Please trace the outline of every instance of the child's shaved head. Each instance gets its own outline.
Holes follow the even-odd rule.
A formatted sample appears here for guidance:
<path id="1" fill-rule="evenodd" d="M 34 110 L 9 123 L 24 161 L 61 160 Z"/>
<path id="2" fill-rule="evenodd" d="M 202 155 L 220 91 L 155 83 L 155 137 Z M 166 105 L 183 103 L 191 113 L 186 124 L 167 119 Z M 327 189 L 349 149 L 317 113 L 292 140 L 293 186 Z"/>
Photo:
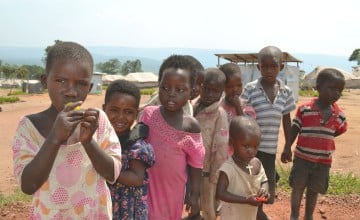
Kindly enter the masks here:
<path id="1" fill-rule="evenodd" d="M 262 59 L 265 57 L 272 57 L 278 64 L 282 64 L 283 56 L 282 52 L 278 47 L 272 46 L 267 46 L 260 50 L 258 56 L 258 62 L 261 63 Z"/>
<path id="2" fill-rule="evenodd" d="M 229 131 L 230 138 L 236 139 L 234 138 L 239 137 L 245 135 L 249 135 L 256 136 L 260 138 L 261 134 L 261 132 L 260 128 L 257 123 L 253 118 L 246 116 L 235 116 L 231 121 Z"/>

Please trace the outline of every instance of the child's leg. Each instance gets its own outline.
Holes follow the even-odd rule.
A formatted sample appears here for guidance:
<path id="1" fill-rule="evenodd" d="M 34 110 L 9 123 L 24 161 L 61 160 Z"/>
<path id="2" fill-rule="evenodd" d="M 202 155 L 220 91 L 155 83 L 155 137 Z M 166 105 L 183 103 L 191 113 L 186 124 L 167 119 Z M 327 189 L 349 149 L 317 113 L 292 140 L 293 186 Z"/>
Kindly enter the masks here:
<path id="1" fill-rule="evenodd" d="M 212 183 L 210 180 L 209 176 L 203 176 L 202 179 L 201 187 L 200 200 L 201 208 L 203 219 L 215 220 L 216 218 L 216 202 L 215 198 L 216 188 L 216 184 Z"/>
<path id="2" fill-rule="evenodd" d="M 313 213 L 316 205 L 318 194 L 309 188 L 307 188 L 306 196 L 305 213 L 304 219 L 307 220 L 313 220 Z"/>
<path id="3" fill-rule="evenodd" d="M 275 197 L 276 181 L 275 163 L 276 155 L 266 153 L 259 151 L 256 156 L 262 163 L 263 166 L 268 179 L 270 197 L 269 198 L 267 204 L 273 204 L 274 202 Z M 268 217 L 263 210 L 263 205 L 258 206 L 257 219 L 264 220 L 270 219 Z"/>
<path id="4" fill-rule="evenodd" d="M 307 185 L 308 180 L 309 176 L 309 169 L 307 165 L 306 161 L 303 160 L 296 157 L 294 159 L 289 178 L 289 184 L 292 188 L 291 197 L 291 212 L 290 219 L 293 220 L 298 220 L 299 218 L 299 212 L 304 190 Z"/>
<path id="5" fill-rule="evenodd" d="M 304 190 L 304 188 L 293 188 L 291 192 L 291 214 L 290 219 L 293 220 L 298 220 L 299 218 L 299 212 L 302 198 Z"/>
<path id="6" fill-rule="evenodd" d="M 313 213 L 316 205 L 317 199 L 319 193 L 325 194 L 328 188 L 329 178 L 330 166 L 328 165 L 318 163 L 308 162 L 311 166 L 309 179 L 307 189 L 306 195 L 305 214 L 304 219 L 307 220 L 312 220 L 313 218 Z"/>

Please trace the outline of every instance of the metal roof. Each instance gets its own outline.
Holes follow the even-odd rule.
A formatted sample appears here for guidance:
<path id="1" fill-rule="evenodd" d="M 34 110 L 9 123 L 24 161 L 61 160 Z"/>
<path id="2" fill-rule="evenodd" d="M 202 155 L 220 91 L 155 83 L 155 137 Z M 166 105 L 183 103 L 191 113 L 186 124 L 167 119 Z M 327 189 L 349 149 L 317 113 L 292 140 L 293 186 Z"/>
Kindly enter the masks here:
<path id="1" fill-rule="evenodd" d="M 232 53 L 228 54 L 215 54 L 218 58 L 218 59 L 222 58 L 227 60 L 231 62 L 238 63 L 258 63 L 258 53 Z M 302 61 L 296 58 L 287 52 L 283 52 L 283 62 L 292 62 L 301 63 Z"/>

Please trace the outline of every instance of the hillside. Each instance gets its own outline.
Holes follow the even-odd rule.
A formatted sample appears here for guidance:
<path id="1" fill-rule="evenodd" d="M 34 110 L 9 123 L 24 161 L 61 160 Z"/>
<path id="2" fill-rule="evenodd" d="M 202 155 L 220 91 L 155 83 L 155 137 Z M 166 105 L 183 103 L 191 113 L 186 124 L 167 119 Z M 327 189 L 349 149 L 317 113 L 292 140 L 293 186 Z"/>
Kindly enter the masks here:
<path id="1" fill-rule="evenodd" d="M 95 63 L 103 62 L 112 58 L 117 58 L 121 61 L 140 59 L 141 60 L 144 71 L 149 71 L 157 73 L 159 67 L 163 59 L 172 54 L 190 54 L 197 58 L 206 67 L 215 67 L 218 63 L 217 57 L 213 54 L 218 53 L 245 53 L 251 51 L 209 49 L 176 48 L 142 48 L 120 47 L 88 47 L 94 58 Z M 356 64 L 348 61 L 348 57 L 342 56 L 336 56 L 320 54 L 310 54 L 296 53 L 289 51 L 288 52 L 304 62 L 299 67 L 307 73 L 312 71 L 317 66 L 333 66 L 344 70 L 348 72 L 352 71 L 351 65 L 352 66 Z M 18 64 L 18 65 L 25 64 L 30 64 L 43 65 L 42 61 L 41 61 L 44 54 L 44 48 L 38 47 L 0 47 L 0 59 L 3 63 Z M 221 60 L 220 64 L 226 63 L 226 60 Z"/>

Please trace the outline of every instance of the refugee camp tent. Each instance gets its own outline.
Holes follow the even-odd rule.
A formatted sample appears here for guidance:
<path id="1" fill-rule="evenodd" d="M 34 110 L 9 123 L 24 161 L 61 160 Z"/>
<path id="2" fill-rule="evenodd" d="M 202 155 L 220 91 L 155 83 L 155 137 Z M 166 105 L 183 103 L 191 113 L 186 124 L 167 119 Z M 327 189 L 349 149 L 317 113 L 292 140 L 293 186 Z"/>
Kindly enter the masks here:
<path id="1" fill-rule="evenodd" d="M 352 74 L 357 77 L 360 77 L 360 66 L 355 66 L 354 68 L 353 66 Z"/>
<path id="2" fill-rule="evenodd" d="M 3 79 L 1 80 L 0 81 L 0 87 L 3 88 L 17 88 L 21 87 L 22 84 L 22 80 L 18 79 Z"/>
<path id="3" fill-rule="evenodd" d="M 253 81 L 261 76 L 261 74 L 256 65 L 258 64 L 258 53 L 234 53 L 230 54 L 215 54 L 218 58 L 218 67 L 220 64 L 220 58 L 227 60 L 231 62 L 236 63 L 240 66 L 242 76 L 243 84 L 244 85 L 249 82 Z M 290 87 L 293 92 L 296 101 L 298 100 L 299 84 L 299 74 L 300 72 L 299 65 L 302 61 L 296 58 L 287 52 L 283 52 L 283 58 L 284 66 L 283 70 L 279 73 L 278 78 L 280 78 L 286 85 Z M 296 63 L 296 66 L 290 65 L 288 63 Z"/>
<path id="4" fill-rule="evenodd" d="M 102 77 L 103 86 L 104 85 L 108 85 L 112 82 L 116 80 L 123 79 L 124 79 L 126 78 L 122 75 L 116 75 L 108 74 L 104 74 Z"/>
<path id="5" fill-rule="evenodd" d="M 306 74 L 304 78 L 301 82 L 301 87 L 304 88 L 315 88 L 316 86 L 316 79 L 318 75 L 319 72 L 326 68 L 332 68 L 336 69 L 341 72 L 344 76 L 345 80 L 345 88 L 360 88 L 360 77 L 357 77 L 352 74 L 345 71 L 341 69 L 333 67 L 319 66 L 312 71 L 310 73 Z"/>
<path id="6" fill-rule="evenodd" d="M 135 73 L 130 73 L 125 76 L 125 79 L 132 82 L 139 88 L 150 88 L 157 87 L 158 83 L 158 76 L 151 72 L 133 72 Z"/>

